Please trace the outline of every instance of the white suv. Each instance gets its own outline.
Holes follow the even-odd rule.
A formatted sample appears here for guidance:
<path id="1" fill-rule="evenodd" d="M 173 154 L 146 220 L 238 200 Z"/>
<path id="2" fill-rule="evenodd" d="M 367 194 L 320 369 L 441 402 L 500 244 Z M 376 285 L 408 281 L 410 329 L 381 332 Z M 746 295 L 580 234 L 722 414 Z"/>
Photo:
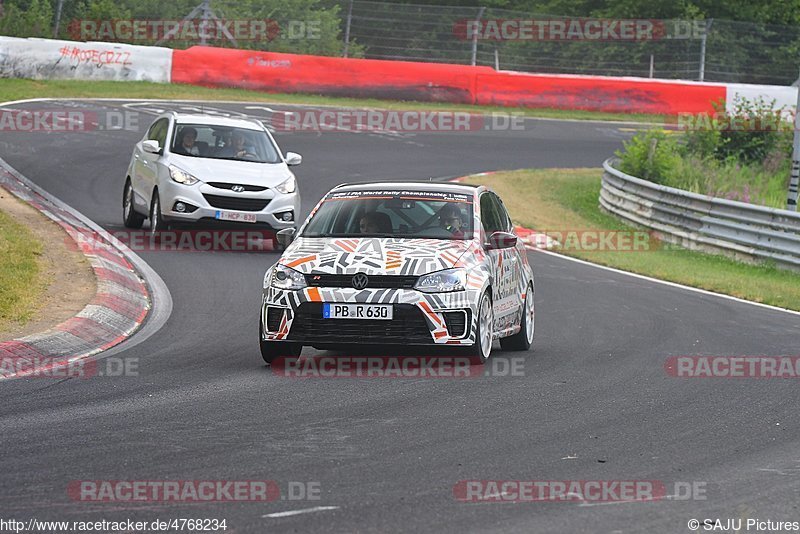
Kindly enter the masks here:
<path id="1" fill-rule="evenodd" d="M 153 235 L 178 223 L 213 223 L 248 224 L 276 231 L 295 227 L 300 208 L 300 197 L 295 176 L 288 167 L 301 164 L 301 155 L 290 152 L 284 156 L 267 128 L 259 121 L 214 116 L 181 114 L 170 112 L 158 117 L 135 147 L 128 167 L 123 194 L 123 217 L 126 228 L 141 228 L 145 219 L 150 218 L 150 228 Z"/>

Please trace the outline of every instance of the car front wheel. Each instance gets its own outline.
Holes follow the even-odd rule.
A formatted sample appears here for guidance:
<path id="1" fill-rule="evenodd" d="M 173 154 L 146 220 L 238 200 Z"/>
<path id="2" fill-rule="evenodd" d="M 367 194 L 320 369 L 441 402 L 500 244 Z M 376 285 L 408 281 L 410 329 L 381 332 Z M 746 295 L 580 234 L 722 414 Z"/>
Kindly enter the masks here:
<path id="1" fill-rule="evenodd" d="M 493 339 L 493 311 L 491 299 L 487 291 L 482 295 L 477 309 L 476 326 L 476 334 L 475 343 L 470 349 L 470 356 L 473 363 L 481 364 L 485 363 L 491 354 Z"/>
<path id="2" fill-rule="evenodd" d="M 158 239 L 159 233 L 163 231 L 168 230 L 168 226 L 163 218 L 162 213 L 159 194 L 157 189 L 155 189 L 152 196 L 150 212 L 150 233 L 152 238 Z"/>
<path id="3" fill-rule="evenodd" d="M 298 358 L 302 350 L 302 345 L 296 343 L 281 341 L 271 341 L 263 339 L 263 331 L 261 325 L 259 327 L 259 339 L 260 351 L 263 359 L 267 364 L 271 364 L 279 358 L 285 358 L 295 360 Z"/>
<path id="4" fill-rule="evenodd" d="M 123 222 L 125 227 L 129 228 L 138 229 L 142 227 L 145 217 L 134 210 L 134 194 L 130 180 L 128 179 L 125 184 L 123 195 Z"/>

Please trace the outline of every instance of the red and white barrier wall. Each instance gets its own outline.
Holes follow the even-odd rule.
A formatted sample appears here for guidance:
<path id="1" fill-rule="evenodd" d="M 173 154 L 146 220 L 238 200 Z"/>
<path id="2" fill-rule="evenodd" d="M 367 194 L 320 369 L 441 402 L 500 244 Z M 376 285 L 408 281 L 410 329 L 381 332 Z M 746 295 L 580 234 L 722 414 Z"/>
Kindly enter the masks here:
<path id="1" fill-rule="evenodd" d="M 219 87 L 232 87 L 279 93 L 301 93 L 519 107 L 539 107 L 613 112 L 668 114 L 712 112 L 714 102 L 725 100 L 729 107 L 737 95 L 750 99 L 760 97 L 793 110 L 798 89 L 792 87 L 713 83 L 641 78 L 537 74 L 495 70 L 491 68 L 449 64 L 340 58 L 197 46 L 184 50 L 105 43 L 6 38 L 0 36 L 0 77 L 137 80 Z"/>
<path id="2" fill-rule="evenodd" d="M 792 109 L 796 102 L 796 87 L 712 83 L 644 78 L 533 74 L 462 65 L 312 56 L 195 46 L 185 50 L 174 50 L 172 62 L 172 82 L 217 87 L 237 87 L 262 91 L 288 93 L 310 93 L 337 96 L 367 97 L 521 107 L 539 107 L 629 113 L 667 114 L 712 112 L 714 102 L 725 100 L 730 106 L 736 95 L 751 99 L 760 96 L 768 101 L 775 98 L 777 107 L 786 106 Z"/>

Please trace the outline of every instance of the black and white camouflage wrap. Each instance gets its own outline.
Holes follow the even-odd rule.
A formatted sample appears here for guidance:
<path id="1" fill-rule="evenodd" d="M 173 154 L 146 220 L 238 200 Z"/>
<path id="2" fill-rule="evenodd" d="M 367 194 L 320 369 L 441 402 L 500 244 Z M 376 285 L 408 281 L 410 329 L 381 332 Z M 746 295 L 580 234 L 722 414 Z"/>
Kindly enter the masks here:
<path id="1" fill-rule="evenodd" d="M 519 331 L 526 291 L 533 283 L 533 275 L 521 240 L 516 247 L 497 250 L 484 250 L 485 235 L 480 231 L 469 240 L 382 238 L 298 238 L 287 249 L 278 262 L 303 274 L 368 275 L 393 275 L 418 276 L 450 268 L 464 268 L 467 272 L 467 290 L 442 293 L 425 293 L 412 289 L 356 289 L 348 287 L 311 287 L 294 291 L 275 288 L 269 285 L 272 268 L 266 273 L 262 304 L 263 340 L 286 340 L 291 330 L 295 311 L 303 302 L 346 303 L 411 304 L 418 307 L 428 323 L 432 345 L 474 345 L 476 337 L 478 303 L 483 292 L 490 291 L 494 310 L 494 338 L 506 337 Z M 457 338 L 449 336 L 442 312 L 471 310 L 472 323 L 468 336 Z M 267 331 L 267 307 L 283 307 L 285 312 L 278 331 Z M 478 208 L 478 196 L 483 188 L 465 188 L 475 199 L 467 205 L 474 219 L 473 228 L 482 229 Z"/>

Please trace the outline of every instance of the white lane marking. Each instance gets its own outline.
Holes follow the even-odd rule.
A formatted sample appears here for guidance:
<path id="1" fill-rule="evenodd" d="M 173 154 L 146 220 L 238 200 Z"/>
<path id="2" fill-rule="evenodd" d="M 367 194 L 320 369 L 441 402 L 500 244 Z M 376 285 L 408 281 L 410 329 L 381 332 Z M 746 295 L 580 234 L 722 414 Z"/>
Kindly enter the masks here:
<path id="1" fill-rule="evenodd" d="M 283 113 L 289 115 L 293 113 L 291 112 L 287 112 L 275 110 L 269 107 L 263 106 L 244 106 L 244 109 L 251 110 L 255 109 L 262 110 L 272 113 Z"/>
<path id="2" fill-rule="evenodd" d="M 669 281 L 662 280 L 639 274 L 625 271 L 602 265 L 596 264 L 590 262 L 551 251 L 525 245 L 529 250 L 558 257 L 565 260 L 600 269 L 648 281 L 701 294 L 720 298 L 771 310 L 787 313 L 800 316 L 800 311 L 796 311 L 762 303 L 752 301 L 703 289 L 692 287 Z"/>
<path id="3" fill-rule="evenodd" d="M 135 108 L 139 111 L 152 114 L 157 115 L 164 113 L 165 109 L 158 108 L 154 107 L 142 107 L 146 105 L 150 105 L 142 102 L 130 102 L 121 105 L 127 109 L 131 109 Z"/>
<path id="4" fill-rule="evenodd" d="M 288 517 L 302 514 L 339 509 L 341 507 L 335 506 L 319 506 L 315 507 L 306 509 L 293 510 L 262 515 L 263 518 L 277 518 Z"/>
<path id="5" fill-rule="evenodd" d="M 19 100 L 7 101 L 0 103 L 0 106 L 5 107 L 16 104 L 22 104 L 40 102 L 50 101 L 54 99 L 48 98 L 33 98 L 31 99 L 23 99 Z M 71 99 L 63 99 L 66 100 L 73 100 Z"/>

